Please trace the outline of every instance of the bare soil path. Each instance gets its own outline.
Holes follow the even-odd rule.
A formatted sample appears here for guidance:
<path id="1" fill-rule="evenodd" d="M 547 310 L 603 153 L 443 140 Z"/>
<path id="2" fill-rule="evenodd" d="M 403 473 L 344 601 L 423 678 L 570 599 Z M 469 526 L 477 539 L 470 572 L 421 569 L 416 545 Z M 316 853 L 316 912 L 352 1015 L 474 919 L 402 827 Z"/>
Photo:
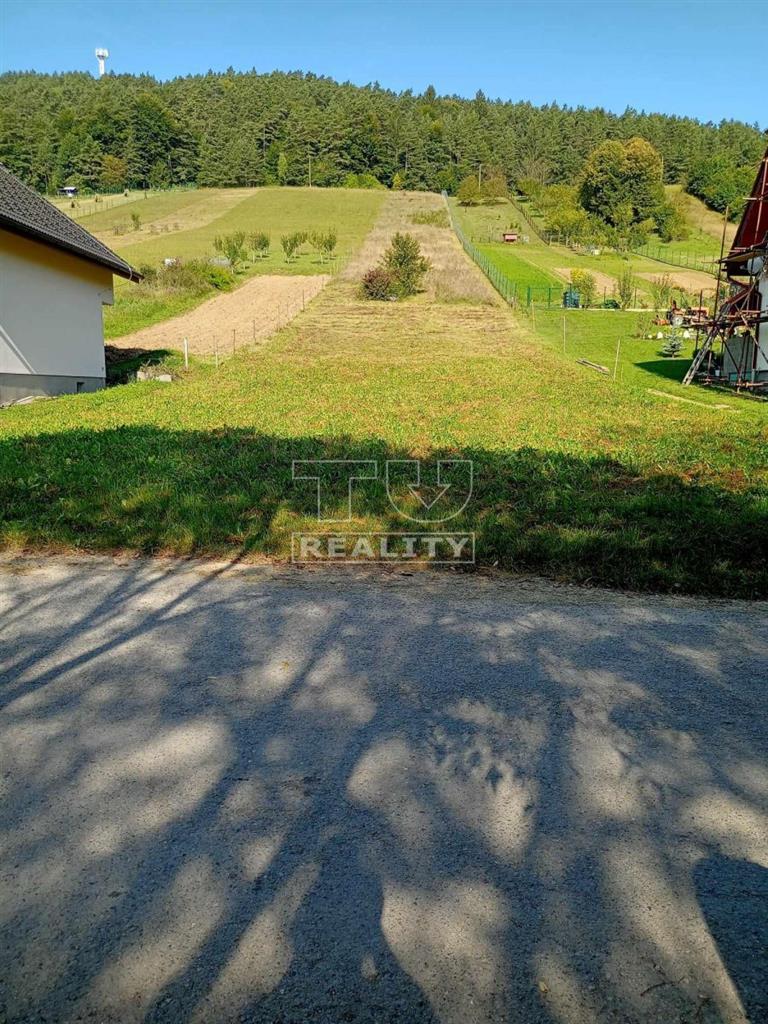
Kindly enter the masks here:
<path id="1" fill-rule="evenodd" d="M 233 349 L 261 342 L 296 316 L 314 296 L 320 292 L 330 279 L 330 275 L 258 275 L 232 291 L 218 295 L 192 310 L 177 317 L 110 341 L 113 346 L 132 349 L 182 349 L 184 337 L 188 339 L 190 352 L 197 354 L 211 354 L 218 350 L 221 355 L 231 354 Z"/>

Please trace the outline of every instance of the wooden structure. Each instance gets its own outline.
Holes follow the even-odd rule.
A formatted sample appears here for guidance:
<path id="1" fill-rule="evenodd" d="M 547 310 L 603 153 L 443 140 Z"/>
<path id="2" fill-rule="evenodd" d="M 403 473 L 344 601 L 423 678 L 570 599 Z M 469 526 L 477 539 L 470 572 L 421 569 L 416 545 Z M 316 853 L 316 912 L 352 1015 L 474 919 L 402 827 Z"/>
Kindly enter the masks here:
<path id="1" fill-rule="evenodd" d="M 712 318 L 702 320 L 698 328 L 707 332 L 684 379 L 684 384 L 690 384 L 694 380 L 704 384 L 725 386 L 768 396 L 768 149 L 761 162 L 755 182 L 729 254 L 721 259 L 715 307 Z M 719 302 L 723 273 L 725 277 L 727 293 L 723 301 Z"/>
<path id="2" fill-rule="evenodd" d="M 505 231 L 502 235 L 502 239 L 504 243 L 514 243 L 518 242 L 519 238 L 518 232 L 514 231 Z"/>

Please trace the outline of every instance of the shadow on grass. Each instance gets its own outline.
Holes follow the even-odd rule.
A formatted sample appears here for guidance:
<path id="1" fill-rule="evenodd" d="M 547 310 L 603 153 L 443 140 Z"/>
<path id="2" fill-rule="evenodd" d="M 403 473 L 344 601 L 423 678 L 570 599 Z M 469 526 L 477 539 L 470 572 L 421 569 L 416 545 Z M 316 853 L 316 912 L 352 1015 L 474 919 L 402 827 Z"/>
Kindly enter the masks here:
<path id="1" fill-rule="evenodd" d="M 134 377 L 138 369 L 148 364 L 157 365 L 175 354 L 169 349 L 149 349 L 133 348 L 123 349 L 117 346 L 106 344 L 105 348 L 106 378 L 108 386 L 126 383 Z"/>
<path id="2" fill-rule="evenodd" d="M 353 509 L 358 528 L 392 531 L 413 528 L 389 503 L 382 480 L 385 460 L 412 458 L 411 453 L 374 439 L 279 437 L 237 428 L 202 431 L 165 430 L 149 426 L 124 426 L 106 430 L 75 430 L 0 440 L 0 541 L 4 546 L 80 548 L 88 550 L 127 549 L 145 553 L 288 556 L 291 531 L 316 527 L 316 485 L 291 479 L 293 459 L 376 460 L 380 479 L 355 484 Z M 768 594 L 768 511 L 760 489 L 729 490 L 711 483 L 689 482 L 668 474 L 643 472 L 606 457 L 585 458 L 529 448 L 502 453 L 466 448 L 458 451 L 431 452 L 428 459 L 460 457 L 474 462 L 475 491 L 465 510 L 449 528 L 476 531 L 479 563 L 546 574 L 560 579 L 625 588 L 667 590 L 750 597 Z M 336 498 L 340 518 L 344 518 L 347 489 L 344 483 Z"/>
<path id="3" fill-rule="evenodd" d="M 634 364 L 639 368 L 651 374 L 681 383 L 690 365 L 690 359 L 667 359 L 663 358 L 658 360 L 639 362 Z"/>

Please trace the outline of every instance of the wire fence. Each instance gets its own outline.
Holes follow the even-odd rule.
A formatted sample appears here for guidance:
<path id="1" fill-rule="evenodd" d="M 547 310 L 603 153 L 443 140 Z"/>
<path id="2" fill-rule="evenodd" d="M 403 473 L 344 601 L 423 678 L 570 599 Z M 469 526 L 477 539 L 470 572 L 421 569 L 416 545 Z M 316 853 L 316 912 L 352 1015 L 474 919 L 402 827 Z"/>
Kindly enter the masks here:
<path id="1" fill-rule="evenodd" d="M 512 281 L 480 251 L 477 247 L 466 235 L 455 219 L 448 198 L 447 192 L 443 190 L 442 195 L 446 206 L 451 226 L 459 241 L 467 254 L 483 272 L 496 290 L 509 305 L 516 309 L 518 303 L 518 283 Z"/>
<path id="2" fill-rule="evenodd" d="M 718 259 L 711 256 L 704 256 L 694 253 L 671 253 L 666 251 L 660 246 L 646 245 L 633 248 L 629 250 L 636 255 L 671 266 L 698 271 L 713 275 L 717 274 Z"/>
<path id="3" fill-rule="evenodd" d="M 446 206 L 451 226 L 465 252 L 482 271 L 502 298 L 513 308 L 529 309 L 535 305 L 545 306 L 549 308 L 563 306 L 567 285 L 543 285 L 522 283 L 511 279 L 475 245 L 473 239 L 469 238 L 454 217 L 447 193 L 442 193 Z"/>

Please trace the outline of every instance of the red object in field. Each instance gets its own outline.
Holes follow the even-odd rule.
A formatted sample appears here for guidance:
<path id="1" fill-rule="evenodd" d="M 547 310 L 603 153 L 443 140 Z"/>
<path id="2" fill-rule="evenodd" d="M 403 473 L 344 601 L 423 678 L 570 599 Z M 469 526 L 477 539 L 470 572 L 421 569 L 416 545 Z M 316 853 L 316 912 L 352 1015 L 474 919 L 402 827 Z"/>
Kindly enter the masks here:
<path id="1" fill-rule="evenodd" d="M 503 232 L 502 238 L 505 243 L 514 243 L 518 241 L 519 236 L 517 232 L 513 232 Z"/>
<path id="2" fill-rule="evenodd" d="M 729 263 L 733 257 L 761 246 L 768 240 L 768 151 L 767 149 L 759 168 L 751 195 L 747 202 L 743 217 L 736 234 L 729 256 Z"/>

